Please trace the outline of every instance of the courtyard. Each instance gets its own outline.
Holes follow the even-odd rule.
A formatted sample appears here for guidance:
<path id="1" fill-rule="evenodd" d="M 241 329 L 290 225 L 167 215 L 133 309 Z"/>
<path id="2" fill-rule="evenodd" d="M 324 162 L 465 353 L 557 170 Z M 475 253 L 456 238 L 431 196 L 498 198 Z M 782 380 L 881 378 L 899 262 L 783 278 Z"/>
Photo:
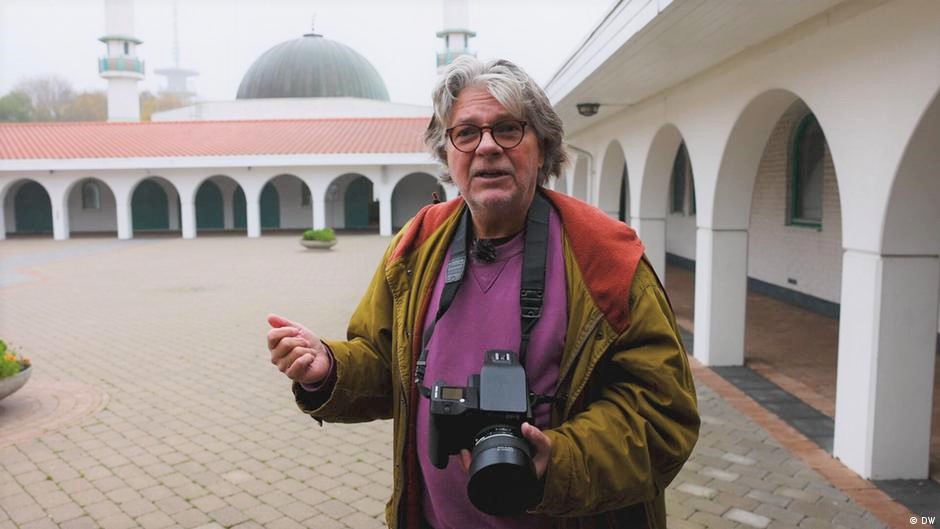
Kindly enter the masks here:
<path id="1" fill-rule="evenodd" d="M 121 241 L 108 237 L 83 237 L 62 241 L 20 237 L 0 242 L 0 337 L 33 361 L 33 377 L 21 391 L 0 402 L 0 529 L 56 527 L 152 528 L 175 527 L 358 528 L 384 527 L 384 508 L 391 491 L 391 422 L 319 426 L 295 407 L 288 381 L 267 361 L 265 316 L 272 312 L 304 323 L 324 337 L 343 337 L 347 321 L 390 238 L 346 233 L 331 252 L 303 250 L 294 234 L 258 237 L 208 236 L 193 240 L 155 237 Z M 702 420 L 701 436 L 692 457 L 666 494 L 670 529 L 731 528 L 846 528 L 910 527 L 910 511 L 852 472 L 713 372 L 693 361 Z"/>

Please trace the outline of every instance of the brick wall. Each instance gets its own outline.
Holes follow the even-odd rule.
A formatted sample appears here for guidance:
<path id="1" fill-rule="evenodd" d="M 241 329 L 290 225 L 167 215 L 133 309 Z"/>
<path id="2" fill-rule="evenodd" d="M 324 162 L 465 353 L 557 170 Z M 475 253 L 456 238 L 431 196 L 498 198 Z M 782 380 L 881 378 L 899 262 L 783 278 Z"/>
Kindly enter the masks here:
<path id="1" fill-rule="evenodd" d="M 788 175 L 790 160 L 789 145 L 794 129 L 808 110 L 802 102 L 798 102 L 784 114 L 775 127 L 765 148 L 759 167 L 752 198 L 749 234 L 748 275 L 759 280 L 837 303 L 840 301 L 842 256 L 841 225 L 841 210 L 834 166 L 827 146 L 824 158 L 823 214 L 821 229 L 787 225 L 788 205 Z"/>

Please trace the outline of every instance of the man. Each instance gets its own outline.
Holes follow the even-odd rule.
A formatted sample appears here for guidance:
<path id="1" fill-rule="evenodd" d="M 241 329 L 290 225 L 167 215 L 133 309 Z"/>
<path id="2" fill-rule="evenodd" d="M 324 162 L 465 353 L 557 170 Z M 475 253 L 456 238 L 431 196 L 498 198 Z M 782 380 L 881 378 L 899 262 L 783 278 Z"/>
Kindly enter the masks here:
<path id="1" fill-rule="evenodd" d="M 446 169 L 443 179 L 455 183 L 461 197 L 422 209 L 392 241 L 349 325 L 347 340 L 322 340 L 305 326 L 271 314 L 268 342 L 272 362 L 294 382 L 294 394 L 301 409 L 321 421 L 351 422 L 394 417 L 394 490 L 385 515 L 391 528 L 524 527 L 595 527 L 666 528 L 664 490 L 689 456 L 697 438 L 699 422 L 692 378 L 671 308 L 634 232 L 595 208 L 542 187 L 550 176 L 557 176 L 566 160 L 561 122 L 544 93 L 526 73 L 508 61 L 483 62 L 464 57 L 451 64 L 433 92 L 434 114 L 424 140 Z M 532 422 L 521 427 L 521 435 L 528 442 L 539 489 L 523 514 L 493 517 L 478 510 L 467 496 L 469 451 L 463 450 L 442 470 L 429 460 L 429 405 L 424 381 L 464 387 L 468 376 L 481 372 L 484 350 L 512 350 L 524 367 L 529 390 L 548 397 L 534 405 Z M 535 327 L 525 325 L 523 277 L 528 278 L 530 233 L 546 232 Z M 531 221 L 539 207 L 548 219 L 541 227 Z M 465 248 L 458 243 L 459 226 L 466 226 Z"/>

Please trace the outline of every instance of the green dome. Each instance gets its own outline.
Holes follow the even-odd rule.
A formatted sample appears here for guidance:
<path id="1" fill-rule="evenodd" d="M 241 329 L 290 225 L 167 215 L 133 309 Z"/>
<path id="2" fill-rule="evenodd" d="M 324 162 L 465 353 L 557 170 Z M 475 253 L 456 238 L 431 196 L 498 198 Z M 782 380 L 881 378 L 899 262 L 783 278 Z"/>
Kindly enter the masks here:
<path id="1" fill-rule="evenodd" d="M 320 34 L 309 33 L 300 38 L 284 42 L 273 47 L 259 57 L 250 67 L 240 83 L 236 99 L 296 97 L 353 97 L 389 101 L 388 92 L 380 75 L 367 59 L 346 45 L 324 38 Z"/>

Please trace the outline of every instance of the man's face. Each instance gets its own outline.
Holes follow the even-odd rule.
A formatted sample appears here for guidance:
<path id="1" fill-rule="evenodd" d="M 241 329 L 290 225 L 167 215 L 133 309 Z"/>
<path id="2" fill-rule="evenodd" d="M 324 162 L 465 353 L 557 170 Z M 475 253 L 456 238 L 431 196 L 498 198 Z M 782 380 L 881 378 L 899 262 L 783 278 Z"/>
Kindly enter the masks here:
<path id="1" fill-rule="evenodd" d="M 485 210 L 489 214 L 499 217 L 527 211 L 536 190 L 539 172 L 543 161 L 537 138 L 531 126 L 526 125 L 523 140 L 515 148 L 505 149 L 496 143 L 489 128 L 485 131 L 477 148 L 469 153 L 461 152 L 447 139 L 447 163 L 454 183 L 474 212 Z M 465 124 L 480 126 L 490 126 L 501 121 L 515 119 L 489 92 L 484 86 L 471 86 L 461 91 L 453 108 L 451 120 L 447 128 Z"/>

